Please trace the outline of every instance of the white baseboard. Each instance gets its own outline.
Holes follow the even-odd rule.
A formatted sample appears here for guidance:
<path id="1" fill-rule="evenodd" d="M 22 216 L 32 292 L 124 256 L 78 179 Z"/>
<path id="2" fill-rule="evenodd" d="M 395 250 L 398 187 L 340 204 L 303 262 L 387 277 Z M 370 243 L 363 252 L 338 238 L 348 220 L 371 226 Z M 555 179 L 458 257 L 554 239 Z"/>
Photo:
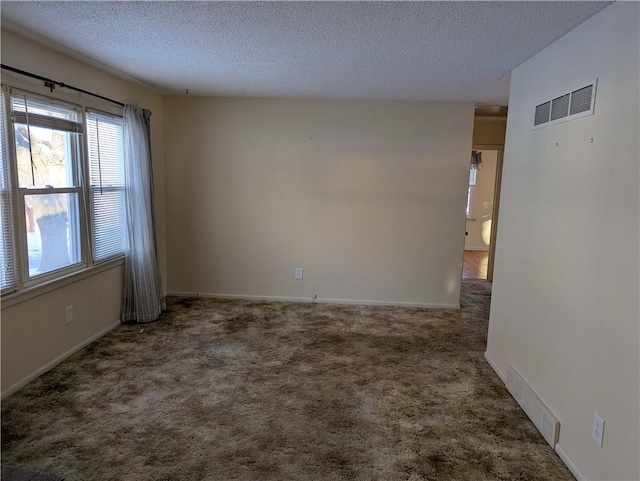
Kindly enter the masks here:
<path id="1" fill-rule="evenodd" d="M 323 298 L 297 297 L 273 296 L 252 295 L 217 293 L 187 292 L 183 291 L 168 291 L 167 296 L 186 297 L 201 297 L 206 298 L 237 299 L 263 301 L 275 301 L 330 304 L 359 305 L 384 306 L 411 307 L 426 308 L 441 308 L 458 309 L 460 304 L 448 304 L 426 303 L 404 302 L 371 300 L 353 299 L 345 299 Z"/>
<path id="2" fill-rule="evenodd" d="M 78 344 L 30 374 L 12 385 L 4 391 L 2 392 L 1 397 L 3 399 L 19 390 L 30 382 L 51 369 L 69 357 L 112 330 L 122 323 L 118 321 Z"/>
<path id="3" fill-rule="evenodd" d="M 553 448 L 563 462 L 578 481 L 587 481 L 586 477 L 577 466 L 570 456 L 566 452 L 562 447 L 558 441 Z M 494 360 L 490 356 L 485 350 L 484 357 L 492 368 L 500 378 L 506 386 L 507 382 L 507 377 Z"/>
<path id="4" fill-rule="evenodd" d="M 505 373 L 501 370 L 497 364 L 489 355 L 487 351 L 485 351 L 484 356 L 484 357 L 492 368 L 500 378 L 506 386 L 507 381 L 507 377 Z"/>
<path id="5" fill-rule="evenodd" d="M 512 396 L 524 411 L 552 448 L 554 448 L 559 440 L 559 436 L 561 424 L 558 418 L 539 396 L 532 387 L 520 373 L 513 366 L 509 364 L 507 374 L 507 388 Z"/>
<path id="6" fill-rule="evenodd" d="M 587 481 L 586 477 L 577 466 L 570 456 L 566 452 L 559 443 L 556 443 L 555 448 L 556 452 L 560 458 L 568 468 L 578 481 Z"/>
<path id="7" fill-rule="evenodd" d="M 260 296 L 254 295 L 232 294 L 209 293 L 199 292 L 171 291 L 167 293 L 168 296 L 183 297 L 200 297 L 205 298 L 228 299 L 253 300 L 260 301 L 274 301 L 297 302 L 303 302 L 308 303 L 314 301 L 312 298 L 275 296 Z M 318 299 L 314 300 L 318 303 Z"/>
<path id="8" fill-rule="evenodd" d="M 460 308 L 459 304 L 448 304 L 428 303 L 387 301 L 369 300 L 347 299 L 319 298 L 314 300 L 317 303 L 336 304 L 357 305 L 384 306 L 410 307 L 425 308 L 439 308 L 458 309 Z"/>

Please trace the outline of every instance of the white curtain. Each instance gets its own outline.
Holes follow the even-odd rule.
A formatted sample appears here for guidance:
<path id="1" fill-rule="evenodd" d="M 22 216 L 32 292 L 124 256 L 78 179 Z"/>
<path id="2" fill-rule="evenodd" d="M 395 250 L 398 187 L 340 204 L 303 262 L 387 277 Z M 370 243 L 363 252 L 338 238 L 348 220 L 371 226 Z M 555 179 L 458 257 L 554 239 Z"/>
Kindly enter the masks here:
<path id="1" fill-rule="evenodd" d="M 150 120 L 151 112 L 127 104 L 124 108 L 124 148 L 125 196 L 128 230 L 128 240 L 125 258 L 125 276 L 122 321 L 142 323 L 154 321 L 158 318 L 165 306 L 157 258 L 154 210 L 153 203 L 153 177 L 150 146 Z"/>

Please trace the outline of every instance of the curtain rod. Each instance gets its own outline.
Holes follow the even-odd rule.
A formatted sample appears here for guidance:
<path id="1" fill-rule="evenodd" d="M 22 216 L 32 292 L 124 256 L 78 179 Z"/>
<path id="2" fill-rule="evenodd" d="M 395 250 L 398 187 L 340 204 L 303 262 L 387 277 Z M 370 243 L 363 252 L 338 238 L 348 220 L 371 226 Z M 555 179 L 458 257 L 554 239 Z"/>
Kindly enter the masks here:
<path id="1" fill-rule="evenodd" d="M 55 86 L 62 87 L 92 96 L 118 105 L 124 107 L 124 103 L 88 91 L 54 80 L 44 77 L 9 66 L 0 63 L 0 68 L 45 82 L 45 86 L 50 87 L 52 91 Z"/>

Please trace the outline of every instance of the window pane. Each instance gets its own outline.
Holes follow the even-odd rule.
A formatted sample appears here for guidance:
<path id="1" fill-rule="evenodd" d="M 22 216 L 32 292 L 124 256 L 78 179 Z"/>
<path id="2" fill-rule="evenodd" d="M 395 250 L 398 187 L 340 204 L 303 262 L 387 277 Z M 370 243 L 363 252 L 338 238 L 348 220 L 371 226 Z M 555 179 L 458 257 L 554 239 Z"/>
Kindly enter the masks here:
<path id="1" fill-rule="evenodd" d="M 472 168 L 470 169 L 469 184 L 470 186 L 474 186 L 476 185 L 477 173 L 477 168 Z"/>
<path id="2" fill-rule="evenodd" d="M 92 233 L 93 257 L 95 261 L 103 261 L 123 254 L 125 247 L 126 222 L 124 200 L 124 165 L 123 142 L 123 118 L 95 112 L 88 112 L 87 117 L 87 137 L 88 141 L 91 193 Z"/>
<path id="3" fill-rule="evenodd" d="M 104 188 L 102 190 L 91 188 L 91 194 L 93 217 L 93 235 L 94 259 L 97 261 L 105 260 L 123 254 L 125 249 L 125 243 L 126 221 L 124 203 L 124 188 Z"/>
<path id="4" fill-rule="evenodd" d="M 18 94 L 12 98 L 12 108 L 13 112 L 17 112 L 36 115 L 40 115 L 53 118 L 68 120 L 74 122 L 81 122 L 80 108 L 72 105 L 36 97 L 29 95 Z"/>
<path id="5" fill-rule="evenodd" d="M 87 114 L 87 134 L 89 149 L 90 171 L 90 184 L 95 187 L 124 186 L 123 137 L 123 119 L 91 112 Z"/>
<path id="6" fill-rule="evenodd" d="M 73 187 L 78 185 L 75 169 L 78 145 L 78 134 L 40 127 L 31 126 L 29 127 L 25 124 L 15 124 L 16 151 L 18 168 L 19 186 L 24 188 L 29 187 Z"/>
<path id="7" fill-rule="evenodd" d="M 31 277 L 81 262 L 78 209 L 78 193 L 65 193 L 63 194 L 31 194 L 25 195 L 25 207 L 27 238 L 29 275 Z"/>

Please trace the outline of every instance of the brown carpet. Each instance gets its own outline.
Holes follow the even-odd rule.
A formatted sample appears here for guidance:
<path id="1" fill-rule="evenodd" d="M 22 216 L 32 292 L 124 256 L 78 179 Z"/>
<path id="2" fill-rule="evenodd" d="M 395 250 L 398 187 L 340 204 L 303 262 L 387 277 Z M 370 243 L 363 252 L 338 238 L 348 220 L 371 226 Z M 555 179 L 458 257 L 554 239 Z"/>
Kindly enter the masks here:
<path id="1" fill-rule="evenodd" d="M 461 310 L 451 310 L 169 298 L 168 311 L 159 322 L 143 326 L 122 325 L 7 399 L 2 404 L 2 463 L 62 476 L 67 480 L 413 480 L 572 480 L 572 476 L 528 420 L 484 359 L 491 284 L 486 281 L 464 280 Z"/>
<path id="2" fill-rule="evenodd" d="M 1 481 L 64 481 L 62 477 L 53 476 L 43 473 L 27 470 L 21 468 L 7 467 L 3 467 L 0 473 L 0 477 Z"/>

